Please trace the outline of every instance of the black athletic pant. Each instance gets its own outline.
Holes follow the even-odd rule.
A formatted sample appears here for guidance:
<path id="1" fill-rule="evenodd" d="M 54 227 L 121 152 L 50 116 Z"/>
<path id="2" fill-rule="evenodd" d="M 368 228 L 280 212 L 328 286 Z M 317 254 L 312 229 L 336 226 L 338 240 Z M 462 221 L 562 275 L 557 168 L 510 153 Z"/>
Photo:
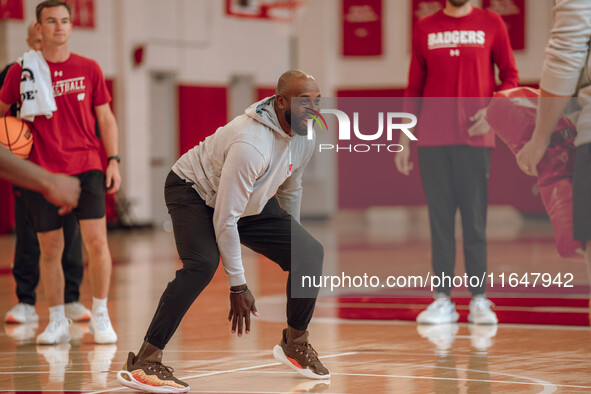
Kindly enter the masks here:
<path id="1" fill-rule="evenodd" d="M 159 348 L 163 349 L 173 335 L 185 314 L 196 298 L 210 282 L 218 266 L 220 257 L 213 227 L 213 211 L 190 185 L 171 171 L 167 178 L 165 188 L 165 200 L 172 219 L 175 239 L 178 252 L 184 267 L 177 271 L 174 280 L 169 283 L 160 300 L 155 314 L 145 337 L 146 341 Z M 317 291 L 312 291 L 313 298 L 300 298 L 292 297 L 292 282 L 302 275 L 322 275 L 323 247 L 298 223 L 285 211 L 280 207 L 275 198 L 271 198 L 260 214 L 242 218 L 238 222 L 238 230 L 242 244 L 274 261 L 285 271 L 290 271 L 286 287 L 287 295 L 287 315 L 288 325 L 299 330 L 306 330 L 314 311 Z"/>
<path id="2" fill-rule="evenodd" d="M 422 181 L 428 205 L 431 235 L 432 253 L 432 263 L 434 274 L 442 279 L 444 275 L 453 278 L 455 265 L 455 214 L 458 207 L 461 213 L 466 273 L 470 276 L 476 276 L 481 279 L 487 268 L 487 250 L 486 227 L 488 196 L 488 183 L 490 164 L 490 148 L 462 146 L 443 146 L 439 147 L 421 147 L 418 154 Z M 485 280 L 480 287 L 470 287 L 472 295 L 484 294 L 485 290 Z M 447 282 L 442 286 L 438 287 L 437 291 L 450 295 L 452 289 Z"/>
<path id="3" fill-rule="evenodd" d="M 16 292 L 20 303 L 35 305 L 36 299 L 36 290 L 39 280 L 39 261 L 40 251 L 37 236 L 27 218 L 26 195 L 24 189 L 14 186 L 13 190 L 15 205 L 15 218 L 16 240 L 15 257 L 12 272 L 17 285 Z M 65 303 L 79 301 L 79 289 L 83 276 L 83 266 L 81 246 L 81 237 L 77 220 L 74 214 L 71 213 L 64 217 L 64 239 L 65 245 L 62 257 L 62 264 L 65 280 Z"/>

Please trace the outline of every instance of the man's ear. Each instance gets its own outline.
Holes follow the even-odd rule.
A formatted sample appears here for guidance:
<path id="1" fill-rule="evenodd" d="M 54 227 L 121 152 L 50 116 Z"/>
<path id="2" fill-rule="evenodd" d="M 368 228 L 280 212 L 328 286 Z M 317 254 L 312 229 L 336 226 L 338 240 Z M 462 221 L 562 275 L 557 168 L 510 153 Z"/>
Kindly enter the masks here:
<path id="1" fill-rule="evenodd" d="M 284 109 L 288 107 L 289 103 L 288 103 L 286 98 L 282 95 L 276 95 L 276 98 L 278 106 L 280 109 Z"/>

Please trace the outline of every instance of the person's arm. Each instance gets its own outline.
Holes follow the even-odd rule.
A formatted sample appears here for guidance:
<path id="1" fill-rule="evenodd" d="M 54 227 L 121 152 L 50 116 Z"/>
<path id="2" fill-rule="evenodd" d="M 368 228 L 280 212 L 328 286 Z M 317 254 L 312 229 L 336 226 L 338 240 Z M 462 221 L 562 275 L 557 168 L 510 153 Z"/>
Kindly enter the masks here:
<path id="1" fill-rule="evenodd" d="M 515 60 L 513 51 L 510 40 L 509 34 L 506 26 L 500 15 L 494 14 L 497 19 L 498 29 L 498 33 L 493 44 L 492 51 L 493 60 L 499 70 L 499 78 L 501 82 L 500 90 L 504 90 L 513 88 L 519 86 L 519 75 Z"/>
<path id="2" fill-rule="evenodd" d="M 16 156 L 4 148 L 0 147 L 0 177 L 14 184 L 24 188 L 42 193 L 45 198 L 53 204 L 60 207 L 59 213 L 63 215 L 69 212 L 77 206 L 80 193 L 80 182 L 77 178 L 61 174 L 53 174 L 34 164 Z"/>
<path id="3" fill-rule="evenodd" d="M 422 47 L 422 40 L 426 39 L 425 38 L 418 23 L 412 37 L 412 54 L 409 69 L 408 85 L 404 93 L 404 112 L 411 113 L 418 117 L 420 109 L 420 97 L 422 97 L 427 75 L 427 66 Z M 404 148 L 395 155 L 394 159 L 397 170 L 404 175 L 408 176 L 413 168 L 413 164 L 410 160 L 410 140 L 405 133 L 400 133 L 399 144 Z"/>
<path id="4" fill-rule="evenodd" d="M 549 144 L 551 136 L 571 97 L 575 94 L 580 76 L 586 64 L 590 49 L 591 31 L 591 4 L 586 0 L 557 0 L 554 10 L 554 23 L 546 50 L 546 56 L 543 67 L 540 86 L 542 95 L 539 101 L 535 128 L 531 139 L 518 153 L 516 157 L 520 169 L 530 176 L 538 176 L 537 167 Z"/>
<path id="5" fill-rule="evenodd" d="M 235 142 L 228 150 L 221 174 L 214 207 L 213 224 L 219 251 L 222 259 L 222 263 L 230 285 L 230 299 L 231 305 L 228 318 L 232 323 L 232 333 L 238 332 L 238 336 L 242 335 L 244 323 L 246 333 L 250 333 L 250 314 L 258 315 L 255 305 L 255 300 L 247 286 L 242 262 L 240 240 L 237 223 L 247 206 L 250 196 L 253 192 L 256 179 L 264 173 L 264 159 L 261 153 L 251 145 L 243 142 Z"/>
<path id="6" fill-rule="evenodd" d="M 102 142 L 104 146 L 107 157 L 117 156 L 119 155 L 118 144 L 118 130 L 116 121 L 108 103 L 94 107 Z M 119 190 L 121 182 L 121 177 L 119 168 L 119 164 L 117 160 L 111 159 L 108 163 L 105 173 L 106 177 L 106 185 L 108 193 L 114 193 Z"/>

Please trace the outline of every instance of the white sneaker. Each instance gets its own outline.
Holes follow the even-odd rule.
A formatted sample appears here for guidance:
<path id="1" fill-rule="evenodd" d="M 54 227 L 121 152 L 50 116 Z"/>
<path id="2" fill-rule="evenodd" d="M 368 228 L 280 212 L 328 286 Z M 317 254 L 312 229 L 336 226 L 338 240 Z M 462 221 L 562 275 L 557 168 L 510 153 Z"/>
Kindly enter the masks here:
<path id="1" fill-rule="evenodd" d="M 49 366 L 49 382 L 63 383 L 65 380 L 65 376 L 66 368 L 69 363 L 69 353 L 71 346 L 69 343 L 63 343 L 56 346 L 49 347 L 43 346 L 37 346 L 37 353 L 42 354 Z"/>
<path id="2" fill-rule="evenodd" d="M 91 317 L 91 313 L 84 305 L 79 302 L 65 303 L 65 316 L 75 322 L 82 321 L 89 321 Z"/>
<path id="3" fill-rule="evenodd" d="M 459 329 L 458 324 L 452 323 L 445 323 L 447 324 L 429 325 L 417 325 L 417 331 L 421 337 L 428 339 L 436 348 L 436 352 L 443 355 L 448 354 L 451 349 L 456 336 Z"/>
<path id="4" fill-rule="evenodd" d="M 90 332 L 94 335 L 94 342 L 98 344 L 109 344 L 116 343 L 118 338 L 111 324 L 110 319 L 108 314 L 108 310 L 104 309 L 103 311 L 95 312 L 94 310 L 88 327 Z"/>
<path id="5" fill-rule="evenodd" d="M 491 306 L 495 306 L 492 302 L 483 296 L 477 296 L 472 298 L 469 308 L 470 312 L 468 316 L 468 322 L 475 324 L 498 324 L 498 319 L 495 313 L 491 310 Z"/>
<path id="6" fill-rule="evenodd" d="M 5 318 L 5 323 L 29 323 L 38 321 L 38 316 L 36 313 L 34 305 L 31 305 L 23 303 L 19 303 L 13 307 L 6 313 Z"/>
<path id="7" fill-rule="evenodd" d="M 427 308 L 418 315 L 416 321 L 421 324 L 439 324 L 454 323 L 458 321 L 459 315 L 455 309 L 455 305 L 450 298 L 444 295 L 436 294 L 435 299 Z"/>
<path id="8" fill-rule="evenodd" d="M 65 318 L 62 319 L 50 321 L 46 328 L 41 334 L 37 336 L 37 344 L 46 345 L 53 345 L 61 343 L 66 343 L 70 341 L 69 325 L 72 322 Z"/>

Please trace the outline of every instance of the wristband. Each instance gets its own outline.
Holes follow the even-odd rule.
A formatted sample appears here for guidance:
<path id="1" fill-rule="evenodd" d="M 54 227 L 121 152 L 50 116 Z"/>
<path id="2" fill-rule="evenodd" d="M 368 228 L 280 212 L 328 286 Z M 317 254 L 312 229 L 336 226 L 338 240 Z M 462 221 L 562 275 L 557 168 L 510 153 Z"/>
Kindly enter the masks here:
<path id="1" fill-rule="evenodd" d="M 230 289 L 230 294 L 241 294 L 247 291 L 248 289 L 248 287 L 246 286 L 242 289 L 238 290 L 234 290 Z"/>
<path id="2" fill-rule="evenodd" d="M 108 157 L 108 162 L 112 160 L 116 160 L 119 164 L 120 162 L 120 157 L 117 155 L 112 156 Z"/>

